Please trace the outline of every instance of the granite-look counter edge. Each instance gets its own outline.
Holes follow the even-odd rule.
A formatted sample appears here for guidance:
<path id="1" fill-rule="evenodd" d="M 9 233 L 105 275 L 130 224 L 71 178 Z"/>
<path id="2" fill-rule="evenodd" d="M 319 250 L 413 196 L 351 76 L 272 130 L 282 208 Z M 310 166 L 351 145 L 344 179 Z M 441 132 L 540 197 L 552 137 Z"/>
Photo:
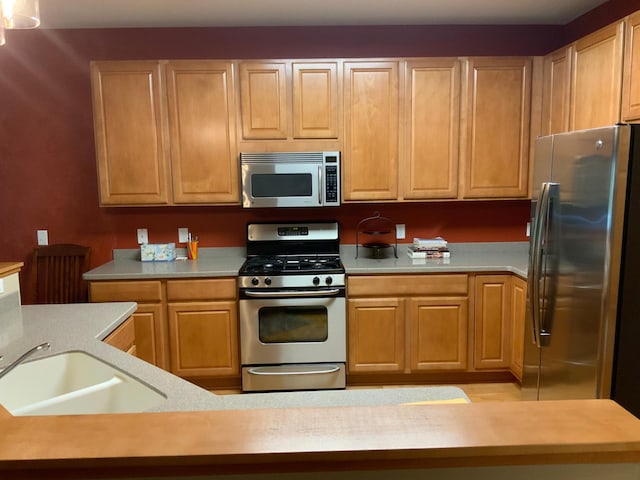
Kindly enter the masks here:
<path id="1" fill-rule="evenodd" d="M 367 258 L 367 249 L 359 246 L 356 259 L 356 245 L 341 245 L 340 254 L 347 274 L 439 273 L 458 272 L 509 272 L 526 278 L 529 243 L 525 242 L 481 242 L 477 243 L 450 243 L 451 257 L 447 259 L 412 260 L 406 254 L 408 243 L 398 244 L 398 259 L 390 254 L 391 258 L 379 259 Z M 84 274 L 84 279 L 88 281 L 113 280 L 136 280 L 174 278 L 204 278 L 209 277 L 236 276 L 245 259 L 246 251 L 243 247 L 200 248 L 198 260 L 177 260 L 169 262 L 140 262 L 139 249 L 114 250 L 114 259 Z"/>

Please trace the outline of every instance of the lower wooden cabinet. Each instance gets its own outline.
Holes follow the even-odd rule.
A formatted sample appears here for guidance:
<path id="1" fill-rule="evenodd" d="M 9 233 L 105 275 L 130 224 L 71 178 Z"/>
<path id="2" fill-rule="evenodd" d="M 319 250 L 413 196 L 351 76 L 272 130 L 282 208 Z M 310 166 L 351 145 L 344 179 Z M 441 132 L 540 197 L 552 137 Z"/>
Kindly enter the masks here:
<path id="1" fill-rule="evenodd" d="M 94 281 L 89 283 L 89 298 L 91 302 L 134 301 L 138 303 L 137 311 L 132 315 L 134 323 L 137 357 L 161 368 L 168 370 L 169 366 L 167 336 L 167 330 L 164 301 L 163 287 L 162 280 L 134 281 L 124 280 L 126 281 Z"/>
<path id="2" fill-rule="evenodd" d="M 133 317 L 129 317 L 111 333 L 104 339 L 104 342 L 131 355 L 136 356 L 135 331 L 134 321 Z"/>
<path id="3" fill-rule="evenodd" d="M 224 279 L 180 280 L 167 280 L 167 308 L 169 328 L 170 363 L 173 374 L 192 379 L 208 377 L 240 377 L 236 279 L 226 278 Z"/>
<path id="4" fill-rule="evenodd" d="M 477 275 L 475 279 L 475 313 L 474 336 L 474 369 L 503 369 L 509 367 L 511 342 L 510 337 L 511 330 L 510 293 L 510 275 Z"/>
<path id="5" fill-rule="evenodd" d="M 527 282 L 519 277 L 513 276 L 511 279 L 511 326 L 512 330 L 511 341 L 511 353 L 510 370 L 518 380 L 522 380 L 523 367 L 524 345 L 524 337 L 526 318 Z"/>

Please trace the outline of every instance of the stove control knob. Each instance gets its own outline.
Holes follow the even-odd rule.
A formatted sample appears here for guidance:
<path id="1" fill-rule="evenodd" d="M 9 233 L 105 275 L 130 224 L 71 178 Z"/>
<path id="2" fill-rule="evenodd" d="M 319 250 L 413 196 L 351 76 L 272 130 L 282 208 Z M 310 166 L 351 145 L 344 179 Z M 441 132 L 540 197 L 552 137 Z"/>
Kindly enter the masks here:
<path id="1" fill-rule="evenodd" d="M 331 276 L 327 276 L 325 280 L 326 285 L 331 285 L 333 282 L 333 280 Z"/>
<path id="2" fill-rule="evenodd" d="M 257 286 L 259 283 L 259 279 L 255 277 L 254 276 L 251 280 L 251 284 L 255 286 Z"/>
<path id="3" fill-rule="evenodd" d="M 314 285 L 318 286 L 320 282 L 320 278 L 316 276 L 317 277 L 314 277 L 312 281 Z"/>
<path id="4" fill-rule="evenodd" d="M 272 281 L 273 280 L 269 277 L 267 277 L 264 279 L 264 283 L 267 285 L 271 285 Z"/>

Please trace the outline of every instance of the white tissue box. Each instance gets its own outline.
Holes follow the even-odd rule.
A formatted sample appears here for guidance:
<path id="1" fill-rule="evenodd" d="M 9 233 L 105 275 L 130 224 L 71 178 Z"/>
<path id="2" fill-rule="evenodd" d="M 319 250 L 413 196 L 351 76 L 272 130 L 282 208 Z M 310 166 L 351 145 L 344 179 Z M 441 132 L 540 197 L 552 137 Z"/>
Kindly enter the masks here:
<path id="1" fill-rule="evenodd" d="M 175 243 L 170 243 L 166 244 L 143 244 L 140 246 L 141 256 L 141 261 L 173 261 L 176 257 Z"/>

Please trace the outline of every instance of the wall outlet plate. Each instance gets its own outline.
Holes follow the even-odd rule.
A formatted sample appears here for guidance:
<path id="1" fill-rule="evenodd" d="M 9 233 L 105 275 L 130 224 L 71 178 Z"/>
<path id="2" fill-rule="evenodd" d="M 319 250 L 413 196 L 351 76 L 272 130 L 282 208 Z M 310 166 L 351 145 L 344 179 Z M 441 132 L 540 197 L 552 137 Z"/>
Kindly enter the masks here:
<path id="1" fill-rule="evenodd" d="M 405 239 L 406 235 L 405 226 L 405 224 L 396 224 L 396 239 Z"/>
<path id="2" fill-rule="evenodd" d="M 138 244 L 147 244 L 148 242 L 148 232 L 146 228 L 141 228 L 137 229 L 137 240 Z"/>
<path id="3" fill-rule="evenodd" d="M 530 237 L 531 222 L 527 222 L 526 227 L 526 237 Z"/>
<path id="4" fill-rule="evenodd" d="M 48 237 L 48 231 L 46 230 L 37 230 L 37 244 L 40 246 L 48 245 L 49 244 Z"/>
<path id="5" fill-rule="evenodd" d="M 178 242 L 181 243 L 187 243 L 189 239 L 188 236 L 189 236 L 189 232 L 188 228 L 178 228 Z"/>

